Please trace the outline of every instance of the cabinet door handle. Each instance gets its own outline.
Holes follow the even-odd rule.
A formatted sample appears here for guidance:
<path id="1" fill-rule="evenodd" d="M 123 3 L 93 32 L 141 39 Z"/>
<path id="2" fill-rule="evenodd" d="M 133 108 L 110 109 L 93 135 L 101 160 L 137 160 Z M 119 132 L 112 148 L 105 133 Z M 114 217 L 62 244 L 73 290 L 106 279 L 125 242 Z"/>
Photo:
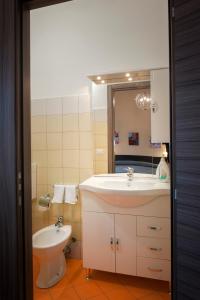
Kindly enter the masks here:
<path id="1" fill-rule="evenodd" d="M 147 227 L 151 230 L 161 230 L 162 228 L 158 226 L 149 226 Z"/>
<path id="2" fill-rule="evenodd" d="M 164 270 L 162 269 L 156 268 L 148 267 L 149 270 L 153 272 L 162 272 Z"/>
<path id="3" fill-rule="evenodd" d="M 114 240 L 111 236 L 110 241 L 111 249 L 113 249 Z"/>
<path id="4" fill-rule="evenodd" d="M 117 238 L 115 242 L 116 246 L 116 250 L 119 250 L 119 239 Z"/>
<path id="5" fill-rule="evenodd" d="M 150 250 L 153 251 L 162 251 L 162 248 L 150 247 Z"/>

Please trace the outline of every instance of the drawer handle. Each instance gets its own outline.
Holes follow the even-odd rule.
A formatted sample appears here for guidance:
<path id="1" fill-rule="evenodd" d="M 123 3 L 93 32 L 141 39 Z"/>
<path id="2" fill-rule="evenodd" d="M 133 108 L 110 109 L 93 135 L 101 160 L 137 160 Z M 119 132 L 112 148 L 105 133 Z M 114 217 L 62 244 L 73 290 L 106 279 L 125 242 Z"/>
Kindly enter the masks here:
<path id="1" fill-rule="evenodd" d="M 150 247 L 150 250 L 153 251 L 162 251 L 162 248 Z"/>
<path id="2" fill-rule="evenodd" d="M 155 272 L 162 272 L 164 270 L 162 269 L 155 268 L 149 267 L 148 267 L 149 270 Z"/>
<path id="3" fill-rule="evenodd" d="M 158 226 L 149 226 L 148 228 L 151 230 L 161 230 L 162 228 Z"/>

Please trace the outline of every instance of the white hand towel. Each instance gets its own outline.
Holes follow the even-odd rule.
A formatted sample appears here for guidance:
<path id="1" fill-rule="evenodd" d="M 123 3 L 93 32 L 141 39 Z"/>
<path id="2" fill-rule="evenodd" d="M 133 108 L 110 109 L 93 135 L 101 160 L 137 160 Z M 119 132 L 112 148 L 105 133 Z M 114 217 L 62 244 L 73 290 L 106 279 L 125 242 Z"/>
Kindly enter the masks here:
<path id="1" fill-rule="evenodd" d="M 54 185 L 54 194 L 53 198 L 52 203 L 63 203 L 64 199 L 64 194 L 65 186 L 63 185 Z"/>
<path id="2" fill-rule="evenodd" d="M 77 185 L 66 185 L 65 188 L 65 200 L 64 198 L 65 203 L 72 204 L 76 204 L 78 199 L 78 190 Z"/>

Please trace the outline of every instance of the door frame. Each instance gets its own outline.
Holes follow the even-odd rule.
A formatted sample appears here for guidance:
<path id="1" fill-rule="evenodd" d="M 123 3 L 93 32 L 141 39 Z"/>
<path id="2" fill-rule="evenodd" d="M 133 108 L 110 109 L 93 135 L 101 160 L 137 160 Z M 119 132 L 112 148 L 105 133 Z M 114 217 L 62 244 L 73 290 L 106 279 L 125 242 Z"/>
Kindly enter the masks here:
<path id="1" fill-rule="evenodd" d="M 32 256 L 32 221 L 31 192 L 31 136 L 30 125 L 31 119 L 30 106 L 31 102 L 30 91 L 30 10 L 71 1 L 73 0 L 24 0 L 21 8 L 22 28 L 21 38 L 19 34 L 19 37 L 22 41 L 22 59 L 21 57 L 22 64 L 22 70 L 21 81 L 23 98 L 21 107 L 22 121 L 22 125 L 19 129 L 22 133 L 23 152 L 22 157 L 22 189 L 23 197 L 22 199 L 24 232 L 23 233 L 24 242 L 22 246 L 24 250 L 24 296 L 23 300 L 27 299 L 32 300 L 33 298 L 33 279 Z M 173 59 L 174 55 L 173 50 L 173 15 L 172 17 L 173 0 L 168 0 L 169 14 L 169 38 L 170 60 L 169 68 L 170 70 L 170 116 L 171 141 L 170 145 L 171 167 L 171 222 L 172 228 L 171 232 L 172 250 L 171 274 L 172 278 L 172 299 L 176 300 L 176 280 L 175 255 L 176 253 L 175 249 L 174 236 L 176 234 L 174 225 L 176 221 L 174 205 L 174 181 L 175 177 L 174 174 L 175 170 L 174 167 L 175 161 L 174 157 L 175 153 L 174 149 L 175 133 L 175 115 L 173 101 L 175 93 L 174 88 L 174 63 Z M 108 90 L 109 97 L 111 97 L 112 90 Z"/>
<path id="2" fill-rule="evenodd" d="M 24 291 L 23 300 L 30 299 L 28 300 L 33 300 L 33 277 L 32 254 L 32 204 L 30 200 L 31 198 L 31 127 L 30 129 L 31 122 L 31 104 L 30 65 L 30 10 L 36 9 L 48 6 L 62 3 L 71 1 L 73 0 L 32 0 L 28 1 L 24 0 L 23 2 L 21 15 L 22 27 L 21 39 L 22 55 L 21 62 L 22 60 L 22 73 L 21 77 L 22 83 L 22 93 L 23 99 L 20 113 L 22 122 L 20 130 L 22 137 L 22 159 L 21 157 L 22 165 L 22 170 L 21 168 L 23 198 L 22 202 L 23 218 L 23 243 L 24 255 L 23 259 L 24 273 L 24 283 L 23 281 Z"/>

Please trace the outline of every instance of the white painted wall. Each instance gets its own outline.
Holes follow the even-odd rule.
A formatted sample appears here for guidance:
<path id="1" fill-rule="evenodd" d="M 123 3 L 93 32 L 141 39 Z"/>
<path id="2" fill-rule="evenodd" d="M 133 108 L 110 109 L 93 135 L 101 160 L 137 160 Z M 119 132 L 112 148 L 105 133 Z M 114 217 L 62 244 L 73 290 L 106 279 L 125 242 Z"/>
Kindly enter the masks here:
<path id="1" fill-rule="evenodd" d="M 124 71 L 156 68 L 168 66 L 168 0 L 74 0 L 70 2 L 31 11 L 31 76 L 32 98 L 45 98 L 62 96 L 73 94 L 87 93 L 90 85 L 87 76 L 93 74 L 119 72 Z"/>

